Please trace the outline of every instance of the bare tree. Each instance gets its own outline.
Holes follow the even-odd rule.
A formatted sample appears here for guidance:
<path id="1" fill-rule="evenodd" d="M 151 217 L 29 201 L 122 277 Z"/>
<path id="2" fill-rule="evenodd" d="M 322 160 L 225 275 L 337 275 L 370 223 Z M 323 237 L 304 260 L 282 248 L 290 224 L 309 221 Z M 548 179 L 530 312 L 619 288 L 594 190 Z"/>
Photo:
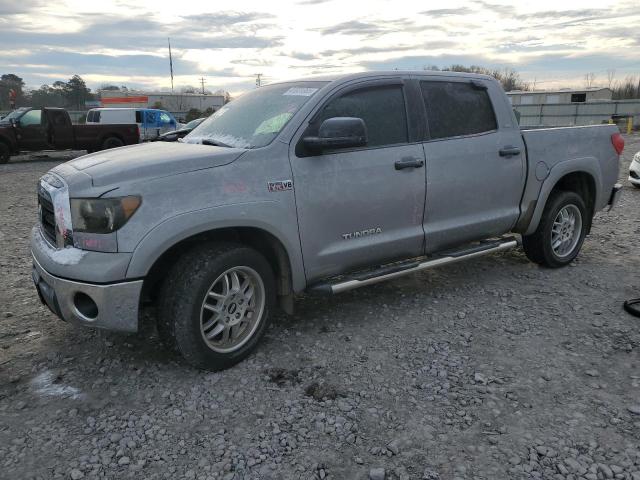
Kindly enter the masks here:
<path id="1" fill-rule="evenodd" d="M 590 72 L 586 74 L 585 75 L 585 84 L 586 88 L 590 88 L 594 86 L 596 76 L 595 73 L 591 72 Z"/>
<path id="2" fill-rule="evenodd" d="M 607 70 L 607 74 L 608 88 L 610 89 L 612 88 L 613 82 L 615 78 L 616 70 L 614 69 L 609 69 Z"/>

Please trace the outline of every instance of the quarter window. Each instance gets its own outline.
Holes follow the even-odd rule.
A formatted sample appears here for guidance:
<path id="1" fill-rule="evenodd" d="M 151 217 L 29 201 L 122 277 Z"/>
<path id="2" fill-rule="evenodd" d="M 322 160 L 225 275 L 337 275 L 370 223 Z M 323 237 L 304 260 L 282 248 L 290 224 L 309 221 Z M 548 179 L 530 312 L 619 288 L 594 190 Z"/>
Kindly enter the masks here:
<path id="1" fill-rule="evenodd" d="M 401 86 L 385 86 L 354 91 L 332 100 L 323 108 L 319 118 L 313 122 L 316 130 L 325 119 L 337 117 L 355 117 L 363 119 L 366 125 L 368 136 L 368 146 L 372 147 L 405 143 L 408 141 L 407 124 L 404 97 Z"/>
<path id="2" fill-rule="evenodd" d="M 469 82 L 422 81 L 421 87 L 426 110 L 431 139 L 437 139 L 476 134 L 496 130 L 497 125 L 495 116 L 490 99 L 486 90 L 479 89 Z"/>

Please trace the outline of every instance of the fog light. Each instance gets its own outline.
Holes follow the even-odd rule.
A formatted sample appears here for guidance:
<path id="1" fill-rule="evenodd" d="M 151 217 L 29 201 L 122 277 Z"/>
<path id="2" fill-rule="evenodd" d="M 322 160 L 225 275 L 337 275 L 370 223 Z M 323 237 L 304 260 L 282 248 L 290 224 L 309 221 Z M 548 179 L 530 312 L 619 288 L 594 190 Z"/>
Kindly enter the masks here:
<path id="1" fill-rule="evenodd" d="M 90 320 L 95 320 L 98 315 L 98 308 L 96 304 L 91 297 L 86 294 L 82 292 L 76 292 L 74 296 L 74 305 L 78 312 L 83 316 Z"/>

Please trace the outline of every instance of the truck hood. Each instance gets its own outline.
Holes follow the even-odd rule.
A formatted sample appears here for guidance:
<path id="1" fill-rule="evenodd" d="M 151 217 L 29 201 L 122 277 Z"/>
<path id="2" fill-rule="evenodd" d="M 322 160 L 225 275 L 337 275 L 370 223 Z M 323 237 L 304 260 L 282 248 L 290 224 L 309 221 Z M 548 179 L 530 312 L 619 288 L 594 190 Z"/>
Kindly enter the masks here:
<path id="1" fill-rule="evenodd" d="M 107 150 L 84 156 L 69 162 L 65 164 L 91 177 L 93 186 L 106 186 L 124 182 L 156 178 L 220 166 L 228 164 L 240 157 L 247 150 L 197 144 L 154 142 Z"/>

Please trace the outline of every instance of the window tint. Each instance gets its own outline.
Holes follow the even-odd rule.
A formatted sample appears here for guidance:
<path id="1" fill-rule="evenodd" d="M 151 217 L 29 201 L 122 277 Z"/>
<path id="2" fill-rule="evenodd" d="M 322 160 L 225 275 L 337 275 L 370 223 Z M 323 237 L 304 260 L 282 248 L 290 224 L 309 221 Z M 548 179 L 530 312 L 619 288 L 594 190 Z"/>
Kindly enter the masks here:
<path id="1" fill-rule="evenodd" d="M 145 114 L 145 124 L 150 124 L 154 125 L 157 123 L 156 116 L 156 112 L 152 111 L 146 111 Z"/>
<path id="2" fill-rule="evenodd" d="M 41 110 L 31 110 L 23 115 L 20 119 L 20 126 L 41 125 Z"/>
<path id="3" fill-rule="evenodd" d="M 463 82 L 423 81 L 421 87 L 427 113 L 430 135 L 432 139 L 469 135 L 490 131 L 497 129 L 495 115 L 487 91 L 474 87 L 471 83 Z"/>
<path id="4" fill-rule="evenodd" d="M 142 112 L 140 111 L 135 111 L 135 122 L 138 123 L 143 123 L 142 116 Z"/>
<path id="5" fill-rule="evenodd" d="M 408 141 L 407 126 L 404 98 L 401 86 L 370 88 L 351 92 L 330 101 L 323 109 L 319 117 L 313 124 L 316 130 L 325 119 L 336 117 L 355 117 L 363 119 L 366 125 L 368 136 L 368 147 L 405 143 Z"/>
<path id="6" fill-rule="evenodd" d="M 67 122 L 66 121 L 66 116 L 65 112 L 59 111 L 51 111 L 51 116 L 52 124 L 55 126 L 65 126 Z"/>

